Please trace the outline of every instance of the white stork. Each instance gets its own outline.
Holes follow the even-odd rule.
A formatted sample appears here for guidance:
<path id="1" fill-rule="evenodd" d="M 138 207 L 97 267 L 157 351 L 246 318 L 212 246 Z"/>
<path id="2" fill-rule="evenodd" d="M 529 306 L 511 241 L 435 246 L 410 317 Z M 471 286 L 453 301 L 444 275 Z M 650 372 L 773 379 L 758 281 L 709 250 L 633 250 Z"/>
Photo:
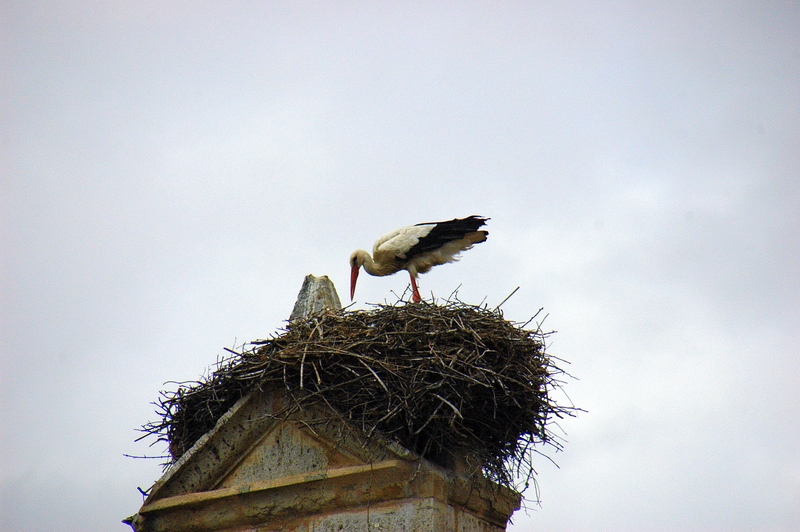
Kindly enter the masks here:
<path id="1" fill-rule="evenodd" d="M 407 270 L 410 275 L 413 301 L 417 303 L 421 301 L 416 279 L 419 274 L 428 272 L 432 267 L 457 260 L 460 252 L 470 249 L 474 244 L 483 242 L 487 239 L 488 231 L 478 229 L 489 219 L 474 215 L 466 218 L 440 222 L 429 222 L 401 228 L 384 235 L 375 242 L 372 257 L 366 250 L 357 250 L 350 255 L 351 275 L 351 301 L 354 295 L 356 284 L 361 266 L 372 276 L 384 276 L 393 274 L 401 270 Z"/>

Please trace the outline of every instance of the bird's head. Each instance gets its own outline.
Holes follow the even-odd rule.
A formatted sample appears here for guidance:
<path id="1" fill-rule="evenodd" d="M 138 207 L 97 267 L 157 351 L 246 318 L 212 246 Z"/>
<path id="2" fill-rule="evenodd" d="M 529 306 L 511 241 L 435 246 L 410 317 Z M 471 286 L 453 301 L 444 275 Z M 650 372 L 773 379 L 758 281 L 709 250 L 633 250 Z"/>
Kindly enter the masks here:
<path id="1" fill-rule="evenodd" d="M 362 250 L 359 250 L 352 253 L 350 257 L 351 275 L 351 281 L 350 290 L 351 300 L 353 299 L 356 286 L 356 284 L 360 269 L 363 265 L 365 261 Z"/>

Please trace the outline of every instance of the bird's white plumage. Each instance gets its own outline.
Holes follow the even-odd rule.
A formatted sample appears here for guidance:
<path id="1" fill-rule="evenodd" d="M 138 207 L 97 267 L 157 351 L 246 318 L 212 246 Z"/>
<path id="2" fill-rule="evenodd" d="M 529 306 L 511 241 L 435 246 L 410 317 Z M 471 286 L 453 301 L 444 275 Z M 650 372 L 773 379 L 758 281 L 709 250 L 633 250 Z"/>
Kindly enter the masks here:
<path id="1" fill-rule="evenodd" d="M 386 234 L 379 238 L 375 243 L 373 249 L 373 257 L 376 262 L 382 262 L 381 258 L 388 256 L 389 258 L 398 257 L 405 259 L 407 252 L 423 238 L 428 235 L 435 226 L 435 224 L 424 224 L 404 227 Z"/>

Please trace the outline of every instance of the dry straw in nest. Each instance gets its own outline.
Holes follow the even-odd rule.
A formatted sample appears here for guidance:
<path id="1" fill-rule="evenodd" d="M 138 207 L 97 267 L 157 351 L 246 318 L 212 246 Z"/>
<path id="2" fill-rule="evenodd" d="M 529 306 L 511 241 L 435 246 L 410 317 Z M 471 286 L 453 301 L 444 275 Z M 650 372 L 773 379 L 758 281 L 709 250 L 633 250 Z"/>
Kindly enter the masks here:
<path id="1" fill-rule="evenodd" d="M 561 441 L 549 430 L 554 419 L 575 413 L 575 407 L 557 405 L 552 395 L 566 375 L 545 352 L 547 333 L 505 320 L 500 311 L 449 300 L 443 304 L 380 305 L 369 311 L 328 311 L 290 322 L 284 333 L 269 340 L 259 341 L 219 362 L 215 371 L 201 382 L 181 384 L 175 392 L 163 392 L 158 404 L 161 421 L 147 424 L 143 431 L 169 443 L 174 462 L 241 398 L 251 390 L 283 388 L 297 407 L 320 405 L 369 436 L 377 432 L 437 464 L 448 466 L 461 459 L 483 471 L 488 478 L 505 486 L 524 489 L 533 478 L 532 455 L 542 443 L 561 449 Z"/>

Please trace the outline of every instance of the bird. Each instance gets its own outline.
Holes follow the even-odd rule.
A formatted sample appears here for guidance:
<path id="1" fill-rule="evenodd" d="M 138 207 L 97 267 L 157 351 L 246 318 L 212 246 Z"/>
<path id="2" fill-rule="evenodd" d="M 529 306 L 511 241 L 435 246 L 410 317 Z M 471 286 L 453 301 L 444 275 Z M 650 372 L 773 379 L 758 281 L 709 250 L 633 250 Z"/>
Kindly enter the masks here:
<path id="1" fill-rule="evenodd" d="M 356 250 L 350 255 L 351 277 L 350 296 L 353 300 L 358 276 L 362 266 L 367 273 L 374 276 L 387 276 L 404 269 L 410 274 L 413 302 L 420 303 L 421 299 L 416 280 L 419 274 L 426 273 L 433 267 L 458 260 L 458 254 L 469 249 L 475 244 L 486 241 L 488 232 L 480 229 L 489 218 L 473 215 L 468 217 L 439 222 L 425 222 L 401 228 L 384 235 L 375 242 L 372 255 L 363 249 Z"/>

